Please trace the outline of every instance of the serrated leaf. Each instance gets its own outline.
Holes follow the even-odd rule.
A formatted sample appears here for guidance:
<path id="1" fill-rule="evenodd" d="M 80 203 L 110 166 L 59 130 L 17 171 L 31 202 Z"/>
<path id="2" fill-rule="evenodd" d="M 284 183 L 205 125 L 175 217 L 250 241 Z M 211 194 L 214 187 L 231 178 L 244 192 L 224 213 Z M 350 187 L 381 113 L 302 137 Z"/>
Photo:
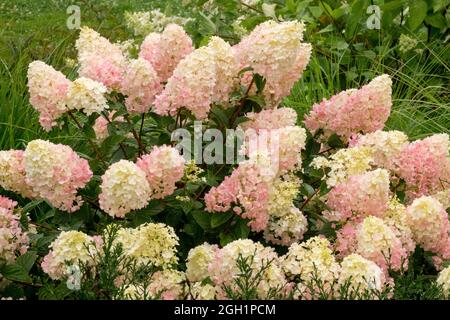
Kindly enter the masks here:
<path id="1" fill-rule="evenodd" d="M 211 218 L 211 226 L 212 228 L 216 228 L 222 225 L 227 222 L 230 218 L 232 218 L 234 214 L 232 213 L 214 213 Z"/>
<path id="2" fill-rule="evenodd" d="M 31 269 L 37 258 L 37 256 L 36 252 L 32 251 L 28 251 L 28 252 L 20 256 L 16 259 L 16 264 L 22 266 L 22 267 L 27 274 Z"/>
<path id="3" fill-rule="evenodd" d="M 83 132 L 86 137 L 87 138 L 92 140 L 96 139 L 96 134 L 93 128 L 93 127 L 88 124 L 86 124 L 83 128 Z"/>
<path id="4" fill-rule="evenodd" d="M 249 226 L 247 225 L 247 221 L 243 219 L 239 219 L 236 224 L 233 231 L 236 236 L 236 239 L 245 239 L 248 237 L 250 230 Z"/>
<path id="5" fill-rule="evenodd" d="M 343 148 L 344 146 L 344 144 L 340 138 L 337 134 L 334 134 L 330 136 L 327 142 L 327 145 L 333 148 Z"/>
<path id="6" fill-rule="evenodd" d="M 253 78 L 256 86 L 257 88 L 257 92 L 260 93 L 263 91 L 266 83 L 266 79 L 262 76 L 258 74 L 254 74 Z"/>
<path id="7" fill-rule="evenodd" d="M 258 95 L 254 95 L 256 96 L 251 96 L 247 97 L 247 100 L 253 101 L 254 102 L 261 107 L 264 107 L 265 106 L 265 102 L 263 97 Z"/>
<path id="8" fill-rule="evenodd" d="M 211 111 L 214 116 L 220 121 L 220 124 L 224 125 L 228 124 L 228 122 L 229 120 L 227 115 L 224 110 L 219 107 L 215 106 L 216 107 L 213 107 Z"/>
<path id="9" fill-rule="evenodd" d="M 101 151 L 103 154 L 107 154 L 112 151 L 113 148 L 117 148 L 119 144 L 123 142 L 126 138 L 124 136 L 118 135 L 110 135 L 102 142 L 101 147 Z"/>
<path id="10" fill-rule="evenodd" d="M 32 280 L 28 274 L 28 273 L 21 265 L 17 264 L 10 264 L 6 265 L 3 265 L 0 269 L 0 273 L 1 273 L 3 277 L 12 281 L 18 281 L 27 283 L 31 283 L 33 281 Z"/>
<path id="11" fill-rule="evenodd" d="M 193 210 L 191 213 L 194 219 L 204 230 L 212 228 L 211 227 L 211 222 L 210 224 L 211 218 L 211 214 L 206 212 L 202 210 Z"/>

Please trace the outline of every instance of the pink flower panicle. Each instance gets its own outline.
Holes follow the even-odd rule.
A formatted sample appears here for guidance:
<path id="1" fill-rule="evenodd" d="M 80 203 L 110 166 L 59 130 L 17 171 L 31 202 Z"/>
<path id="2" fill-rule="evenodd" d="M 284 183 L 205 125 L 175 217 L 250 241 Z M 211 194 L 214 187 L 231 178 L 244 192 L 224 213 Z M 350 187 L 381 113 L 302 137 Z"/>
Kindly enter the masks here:
<path id="1" fill-rule="evenodd" d="M 381 217 L 388 207 L 390 194 L 389 187 L 389 173 L 383 169 L 378 169 L 356 176 L 350 176 L 348 181 L 339 184 L 328 193 L 327 204 L 333 211 L 324 213 L 331 221 L 343 221 L 354 216 L 365 216 L 372 215 Z"/>
<path id="2" fill-rule="evenodd" d="M 391 95 L 391 91 L 392 81 L 388 75 L 381 75 L 374 79 L 368 84 L 359 89 L 352 89 L 341 92 L 327 100 L 325 98 L 321 103 L 313 105 L 312 110 L 305 118 L 304 123 L 309 130 L 314 133 L 320 129 L 324 130 L 324 136 L 327 137 L 334 133 L 348 140 L 353 134 L 362 133 L 369 133 L 383 128 L 386 121 L 389 116 L 392 104 Z"/>
<path id="3" fill-rule="evenodd" d="M 270 185 L 271 180 L 263 172 L 262 166 L 254 161 L 247 160 L 241 163 L 218 187 L 213 187 L 205 196 L 206 209 L 210 212 L 225 212 L 231 209 L 237 214 L 246 219 L 250 219 L 249 226 L 255 231 L 261 231 L 265 229 L 269 218 L 268 213 L 268 208 Z"/>
<path id="4" fill-rule="evenodd" d="M 140 49 L 139 57 L 148 61 L 153 66 L 162 82 L 166 82 L 171 76 L 180 61 L 193 51 L 192 41 L 183 29 L 183 28 L 175 24 L 168 24 L 161 34 L 155 33 L 150 33 L 144 40 Z"/>
<path id="5" fill-rule="evenodd" d="M 148 180 L 153 198 L 158 199 L 162 198 L 171 194 L 176 190 L 176 182 L 182 178 L 184 174 L 184 167 L 185 161 L 175 148 L 164 145 L 162 146 L 154 146 L 150 154 L 145 155 L 138 159 L 136 164 L 140 169 L 144 171 Z"/>
<path id="6" fill-rule="evenodd" d="M 344 225 L 337 233 L 337 237 L 335 245 L 336 250 L 340 258 L 356 253 L 374 262 L 388 275 L 388 270 L 393 270 L 400 271 L 403 267 L 406 271 L 408 263 L 408 255 L 409 251 L 404 248 L 401 241 L 397 236 L 395 230 L 391 227 L 382 219 L 374 216 L 369 216 L 357 222 L 351 221 Z"/>
<path id="7" fill-rule="evenodd" d="M 143 113 L 148 112 L 156 96 L 162 89 L 159 78 L 151 64 L 146 60 L 139 58 L 130 62 L 121 85 L 123 93 L 128 96 L 124 102 L 129 113 Z"/>
<path id="8" fill-rule="evenodd" d="M 189 109 L 197 119 L 205 119 L 209 111 L 212 100 L 212 95 L 215 84 L 215 69 L 214 58 L 210 51 L 207 47 L 201 47 L 188 55 L 180 62 L 174 71 L 162 93 L 155 98 L 155 112 L 161 115 L 175 115 L 178 109 L 185 107 Z"/>
<path id="9" fill-rule="evenodd" d="M 17 206 L 17 202 L 13 201 L 6 197 L 0 196 L 0 260 L 6 261 L 8 263 L 13 263 L 18 255 L 26 253 L 29 243 L 29 238 L 27 233 L 22 230 L 20 223 L 20 215 L 15 213 L 13 209 Z"/>
<path id="10" fill-rule="evenodd" d="M 212 103 L 222 101 L 227 101 L 229 95 L 235 86 L 238 69 L 236 60 L 232 54 L 230 45 L 223 40 L 217 37 L 212 37 L 208 45 L 200 48 L 187 55 L 178 65 L 169 79 L 164 91 L 156 97 L 155 104 L 155 112 L 161 115 L 175 115 L 178 109 L 185 107 L 198 119 L 205 119 L 208 115 Z"/>
<path id="11" fill-rule="evenodd" d="M 400 177 L 404 179 L 408 188 L 408 195 L 412 198 L 419 197 L 423 195 L 429 195 L 450 187 L 450 156 L 448 151 L 450 146 L 449 137 L 447 134 L 436 134 L 427 138 L 413 142 L 405 146 L 398 157 L 395 159 L 396 171 Z"/>
<path id="12" fill-rule="evenodd" d="M 79 71 L 79 75 L 102 83 L 110 89 L 119 90 L 123 77 L 126 66 L 126 59 L 120 47 L 110 42 L 95 31 L 87 27 L 82 27 L 78 38 L 75 45 L 78 51 Z"/>
<path id="13" fill-rule="evenodd" d="M 295 110 L 291 108 L 280 108 L 274 109 L 263 110 L 257 113 L 253 112 L 250 112 L 245 115 L 249 120 L 239 125 L 243 130 L 252 129 L 258 132 L 263 129 L 268 130 L 279 129 L 290 126 L 295 126 L 297 118 L 297 114 Z"/>
<path id="14" fill-rule="evenodd" d="M 92 172 L 89 167 L 88 161 L 79 157 L 70 147 L 60 144 L 55 144 L 42 140 L 33 140 L 28 145 L 25 151 L 24 158 L 24 162 L 27 184 L 37 193 L 39 197 L 47 200 L 54 206 L 59 209 L 64 211 L 73 212 L 79 209 L 83 202 L 80 196 L 77 196 L 77 190 L 83 188 L 88 183 L 92 176 Z"/>
<path id="15" fill-rule="evenodd" d="M 6 151 L 0 151 L 0 187 L 6 190 L 18 193 L 24 197 L 31 198 L 36 198 L 36 193 L 32 189 L 26 182 L 26 176 L 24 162 L 24 151 L 20 150 L 8 150 Z"/>
<path id="16" fill-rule="evenodd" d="M 28 85 L 30 96 L 30 103 L 39 113 L 39 122 L 45 131 L 49 131 L 57 124 L 56 121 L 62 114 L 68 110 L 66 106 L 66 97 L 70 83 L 70 81 L 60 72 L 41 61 L 35 61 L 30 64 L 28 70 Z"/>

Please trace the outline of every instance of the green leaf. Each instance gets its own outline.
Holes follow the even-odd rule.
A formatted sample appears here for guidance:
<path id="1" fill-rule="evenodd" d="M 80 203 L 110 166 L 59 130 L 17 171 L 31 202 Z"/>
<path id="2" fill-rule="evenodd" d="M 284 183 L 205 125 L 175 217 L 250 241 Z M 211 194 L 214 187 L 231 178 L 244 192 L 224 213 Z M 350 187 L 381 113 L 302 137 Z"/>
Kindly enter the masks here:
<path id="1" fill-rule="evenodd" d="M 102 142 L 101 146 L 101 150 L 102 154 L 109 154 L 113 149 L 118 148 L 118 145 L 123 142 L 126 138 L 124 136 L 118 135 L 110 135 Z"/>
<path id="2" fill-rule="evenodd" d="M 450 1 L 448 0 L 432 0 L 432 4 L 433 12 L 435 13 L 443 9 L 445 9 L 446 6 L 450 5 Z"/>
<path id="3" fill-rule="evenodd" d="M 202 210 L 195 210 L 191 212 L 191 213 L 194 219 L 202 228 L 206 230 L 211 228 L 211 214 L 206 212 Z"/>
<path id="4" fill-rule="evenodd" d="M 256 95 L 252 96 L 246 97 L 248 98 L 246 99 L 254 102 L 261 107 L 264 107 L 265 106 L 265 102 L 263 97 L 258 95 Z"/>
<path id="5" fill-rule="evenodd" d="M 247 225 L 248 221 L 243 219 L 239 219 L 236 223 L 235 227 L 234 227 L 233 231 L 236 237 L 235 239 L 245 239 L 248 237 L 250 230 L 249 226 Z"/>
<path id="6" fill-rule="evenodd" d="M 300 189 L 300 191 L 302 195 L 311 196 L 316 192 L 314 188 L 310 185 L 306 183 L 303 183 Z"/>
<path id="7" fill-rule="evenodd" d="M 220 244 L 222 247 L 235 240 L 232 234 L 230 233 L 221 232 L 219 235 L 220 243 Z"/>
<path id="8" fill-rule="evenodd" d="M 149 202 L 149 203 L 146 207 L 135 212 L 142 215 L 154 216 L 160 213 L 164 210 L 166 206 L 164 202 L 160 200 L 153 200 Z"/>
<path id="9" fill-rule="evenodd" d="M 422 23 L 427 15 L 427 11 L 428 7 L 426 1 L 420 0 L 415 0 L 410 3 L 409 10 L 409 16 L 406 22 L 408 27 L 412 31 L 416 30 Z"/>
<path id="10" fill-rule="evenodd" d="M 71 291 L 71 290 L 67 288 L 67 286 L 65 282 L 61 282 L 58 286 L 54 286 L 53 284 L 48 284 L 41 288 L 38 292 L 38 298 L 41 300 L 61 300 L 70 295 Z"/>
<path id="11" fill-rule="evenodd" d="M 257 88 L 257 92 L 260 93 L 263 91 L 266 83 L 266 79 L 262 76 L 258 74 L 254 74 L 253 78 L 256 86 Z"/>
<path id="12" fill-rule="evenodd" d="M 343 16 L 345 15 L 346 11 L 346 10 L 345 6 L 340 6 L 342 7 L 337 8 L 334 10 L 333 10 L 332 14 L 331 14 L 334 19 L 337 20 Z"/>
<path id="13" fill-rule="evenodd" d="M 18 281 L 27 283 L 31 283 L 33 281 L 32 280 L 22 265 L 18 264 L 10 264 L 6 265 L 3 265 L 0 269 L 0 273 L 1 273 L 3 277 L 12 281 Z"/>
<path id="14" fill-rule="evenodd" d="M 222 225 L 226 222 L 231 218 L 232 218 L 234 214 L 232 213 L 216 213 L 212 215 L 211 220 L 211 227 L 214 228 L 218 227 Z"/>
<path id="15" fill-rule="evenodd" d="M 217 186 L 219 183 L 216 176 L 214 175 L 214 171 L 210 169 L 208 169 L 206 177 L 206 184 L 210 186 Z"/>
<path id="16" fill-rule="evenodd" d="M 83 132 L 86 137 L 87 138 L 92 140 L 96 139 L 96 135 L 94 130 L 92 126 L 88 125 L 85 125 L 83 128 Z"/>
<path id="17" fill-rule="evenodd" d="M 322 14 L 323 13 L 323 9 L 321 7 L 317 6 L 310 6 L 309 9 L 314 18 L 318 19 Z"/>
<path id="18" fill-rule="evenodd" d="M 32 251 L 28 251 L 28 252 L 20 256 L 16 259 L 16 264 L 21 266 L 27 274 L 30 271 L 37 258 L 37 256 L 36 252 Z"/>
<path id="19" fill-rule="evenodd" d="M 225 111 L 221 108 L 217 106 L 215 106 L 211 109 L 211 113 L 218 119 L 220 123 L 218 124 L 227 125 L 229 120 L 227 115 Z"/>
<path id="20" fill-rule="evenodd" d="M 334 25 L 330 24 L 328 25 L 324 28 L 317 32 L 317 34 L 327 33 L 330 32 L 335 31 L 335 29 L 336 29 Z"/>
<path id="21" fill-rule="evenodd" d="M 330 136 L 327 142 L 327 145 L 333 148 L 343 148 L 344 146 L 344 144 L 340 138 L 337 134 L 334 134 Z"/>
<path id="22" fill-rule="evenodd" d="M 447 25 L 445 17 L 440 13 L 436 13 L 434 14 L 425 18 L 425 22 L 434 27 L 440 29 L 446 29 L 447 27 Z"/>

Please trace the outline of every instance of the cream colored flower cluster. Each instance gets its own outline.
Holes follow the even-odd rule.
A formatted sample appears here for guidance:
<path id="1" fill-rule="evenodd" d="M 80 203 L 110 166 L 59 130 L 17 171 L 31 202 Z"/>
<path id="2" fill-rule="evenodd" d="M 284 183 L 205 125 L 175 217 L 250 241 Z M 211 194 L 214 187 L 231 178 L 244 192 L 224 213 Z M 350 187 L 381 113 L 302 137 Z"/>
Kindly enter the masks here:
<path id="1" fill-rule="evenodd" d="M 254 68 L 252 72 L 260 74 L 267 80 L 264 91 L 267 107 L 276 107 L 282 98 L 288 95 L 294 84 L 298 80 L 309 61 L 311 53 L 311 46 L 301 42 L 303 37 L 304 27 L 303 23 L 296 21 L 282 22 L 268 21 L 258 25 L 249 35 L 243 38 L 241 42 L 234 47 L 239 64 L 241 69 L 248 67 Z M 250 83 L 252 76 L 251 72 L 247 72 L 244 76 L 243 81 L 247 86 Z"/>
<path id="2" fill-rule="evenodd" d="M 92 237 L 80 231 L 64 231 L 49 245 L 50 251 L 44 258 L 41 265 L 43 271 L 49 275 L 49 277 L 55 280 L 60 280 L 69 275 L 70 271 L 69 267 L 75 265 L 79 266 L 81 262 L 85 265 L 93 267 L 96 263 L 95 257 L 97 257 L 98 250 L 101 250 L 102 242 L 101 237 Z"/>
<path id="3" fill-rule="evenodd" d="M 159 77 L 151 64 L 146 59 L 139 58 L 130 61 L 121 86 L 121 92 L 128 96 L 125 101 L 125 105 L 129 113 L 145 113 L 149 111 L 156 95 L 162 90 Z"/>
<path id="4" fill-rule="evenodd" d="M 364 147 L 370 147 L 373 151 L 373 164 L 379 167 L 393 170 L 395 167 L 394 160 L 400 153 L 404 147 L 408 142 L 408 137 L 402 131 L 385 131 L 377 130 L 377 131 L 363 135 L 358 136 L 352 140 L 350 144 L 353 146 Z"/>
<path id="5" fill-rule="evenodd" d="M 445 260 L 450 259 L 450 225 L 447 213 L 441 203 L 432 197 L 423 196 L 414 200 L 411 205 L 407 207 L 407 220 L 409 227 L 410 227 L 415 241 L 425 249 L 434 253 L 441 257 Z"/>
<path id="6" fill-rule="evenodd" d="M 339 274 L 340 267 L 333 253 L 330 242 L 325 238 L 317 237 L 313 237 L 302 243 L 295 243 L 290 246 L 288 251 L 282 259 L 282 266 L 286 274 L 291 278 L 299 277 L 302 283 L 307 284 L 314 281 L 319 280 L 323 282 L 324 286 L 330 287 Z"/>
<path id="7" fill-rule="evenodd" d="M 176 270 L 166 269 L 167 270 L 158 271 L 152 274 L 149 278 L 149 285 L 146 287 L 135 285 L 129 285 L 125 287 L 124 295 L 126 299 L 139 300 L 147 300 L 151 299 L 170 300 L 182 299 L 186 297 L 187 291 L 186 279 L 184 273 Z"/>
<path id="8" fill-rule="evenodd" d="M 321 156 L 314 158 L 311 164 L 314 168 L 324 170 L 329 168 L 329 172 L 324 177 L 329 187 L 333 187 L 347 180 L 349 176 L 362 174 L 370 169 L 373 162 L 373 149 L 369 147 L 356 147 L 354 148 L 340 149 L 329 157 L 329 159 Z"/>
<path id="9" fill-rule="evenodd" d="M 160 199 L 173 193 L 176 188 L 176 182 L 182 178 L 184 174 L 184 159 L 175 148 L 163 145 L 164 146 L 155 146 L 150 153 L 142 156 L 134 163 L 128 160 L 121 160 L 111 165 L 102 176 L 102 182 L 100 187 L 102 192 L 99 196 L 99 203 L 102 210 L 114 217 L 122 218 L 131 211 L 144 208 L 151 199 Z"/>
<path id="10" fill-rule="evenodd" d="M 93 113 L 100 113 L 108 108 L 107 100 L 104 95 L 107 91 L 107 89 L 103 84 L 88 78 L 82 77 L 72 82 L 69 87 L 66 99 L 67 107 L 70 109 L 79 110 L 83 110 L 85 114 L 89 116 Z"/>
<path id="11" fill-rule="evenodd" d="M 274 181 L 269 192 L 268 210 L 269 218 L 268 223 L 264 231 L 264 237 L 266 240 L 276 244 L 289 245 L 302 239 L 305 232 L 306 232 L 308 223 L 305 217 L 299 209 L 294 206 L 293 202 L 299 192 L 299 187 L 300 183 L 299 179 L 293 176 L 285 176 Z"/>
<path id="12" fill-rule="evenodd" d="M 132 29 L 135 35 L 140 35 L 145 36 L 152 32 L 162 32 L 165 27 L 170 24 L 176 24 L 182 26 L 189 22 L 192 19 L 176 16 L 168 16 L 166 15 L 158 9 L 149 11 L 127 12 L 124 13 L 125 22 L 128 28 Z"/>
<path id="13" fill-rule="evenodd" d="M 24 163 L 24 151 L 20 150 L 9 150 L 5 151 L 0 151 L 0 185 L 3 189 L 14 192 L 18 193 L 24 197 L 31 198 L 36 198 L 36 193 L 32 189 L 26 182 L 26 175 Z"/>
<path id="14" fill-rule="evenodd" d="M 368 260 L 357 254 L 350 254 L 344 258 L 341 264 L 340 275 L 339 274 L 338 284 L 343 287 L 348 287 L 348 295 L 357 294 L 365 295 L 367 293 L 372 293 L 380 292 L 383 290 L 385 282 L 385 277 L 380 267 L 372 261 Z"/>
<path id="15" fill-rule="evenodd" d="M 127 160 L 120 160 L 109 167 L 102 177 L 102 181 L 101 188 L 102 192 L 99 196 L 99 203 L 102 210 L 114 217 L 123 217 L 129 212 L 133 210 L 144 208 L 150 199 L 150 187 L 144 172 L 132 162 Z"/>
<path id="16" fill-rule="evenodd" d="M 207 243 L 203 244 L 195 247 L 189 251 L 186 264 L 186 275 L 189 280 L 193 282 L 200 282 L 205 279 L 208 275 L 208 269 L 209 265 L 213 259 L 218 248 L 218 245 L 211 245 Z"/>
<path id="17" fill-rule="evenodd" d="M 206 243 L 190 250 L 186 264 L 186 275 L 194 290 L 192 295 L 195 297 L 200 295 L 205 298 L 226 298 L 225 288 L 235 291 L 239 290 L 234 280 L 239 276 L 239 269 L 238 265 L 239 259 L 244 260 L 253 269 L 252 279 L 256 279 L 257 273 L 263 270 L 261 280 L 257 285 L 257 293 L 258 297 L 263 298 L 269 297 L 270 291 L 276 288 L 282 290 L 286 285 L 286 281 L 283 273 L 278 261 L 278 257 L 272 248 L 263 246 L 259 243 L 248 239 L 232 241 L 220 250 L 217 246 L 210 245 Z M 204 280 L 209 278 L 213 283 L 213 285 L 205 284 Z"/>
<path id="18" fill-rule="evenodd" d="M 390 269 L 395 270 L 401 270 L 403 266 L 407 270 L 407 251 L 402 246 L 402 242 L 397 237 L 393 229 L 386 224 L 382 219 L 374 216 L 370 216 L 365 218 L 359 227 L 356 235 L 357 247 L 356 252 L 362 256 L 375 262 L 384 270 Z"/>
<path id="19" fill-rule="evenodd" d="M 161 223 L 145 223 L 136 228 L 123 228 L 119 229 L 116 240 L 115 238 L 116 243 L 120 243 L 122 247 L 124 255 L 135 259 L 136 262 L 141 265 L 149 265 L 166 269 L 170 268 L 178 262 L 176 247 L 178 244 L 178 238 L 173 228 Z"/>
<path id="20" fill-rule="evenodd" d="M 441 286 L 442 286 L 443 290 L 446 295 L 450 295 L 450 266 L 448 266 L 448 267 L 441 271 L 438 276 L 437 280 L 437 284 Z"/>

